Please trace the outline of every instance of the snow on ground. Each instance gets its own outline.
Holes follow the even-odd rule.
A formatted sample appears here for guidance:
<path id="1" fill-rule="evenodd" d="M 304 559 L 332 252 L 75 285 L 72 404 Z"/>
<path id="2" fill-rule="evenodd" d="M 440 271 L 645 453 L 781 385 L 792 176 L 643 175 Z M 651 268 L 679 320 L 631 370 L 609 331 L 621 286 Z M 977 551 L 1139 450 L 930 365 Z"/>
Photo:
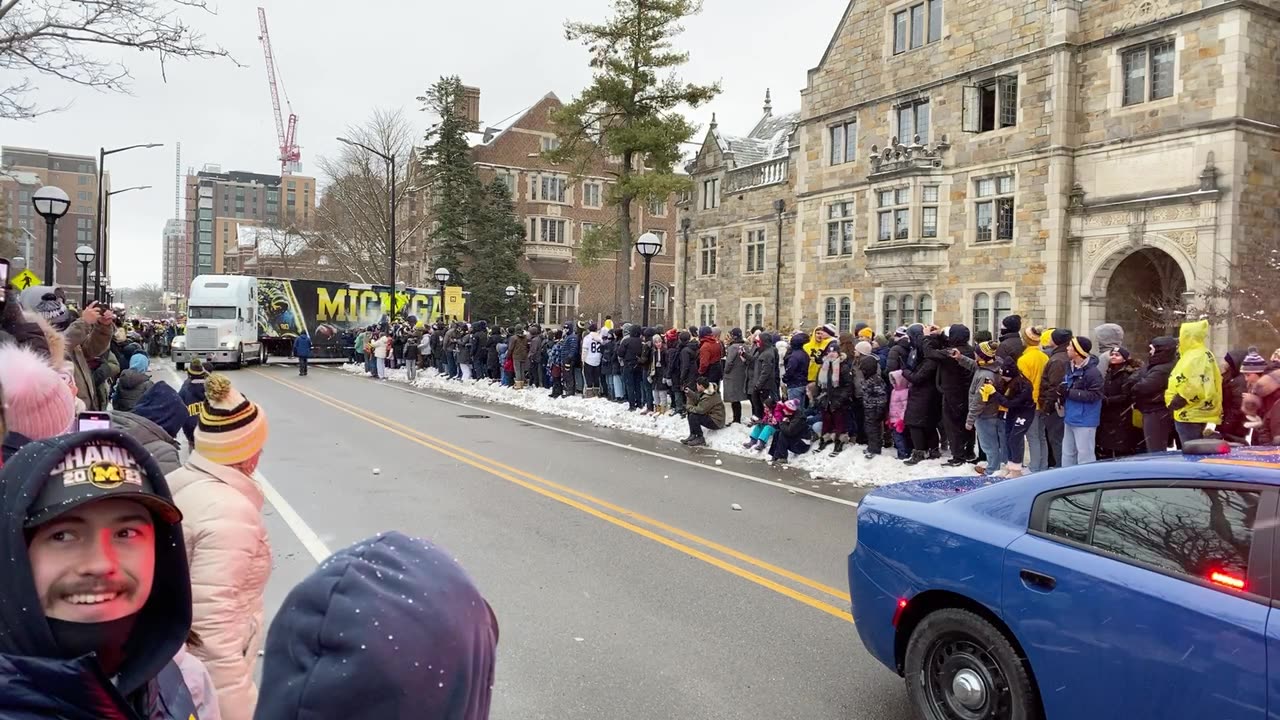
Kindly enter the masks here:
<path id="1" fill-rule="evenodd" d="M 424 390 L 450 393 L 572 419 L 586 424 L 623 430 L 676 442 L 688 436 L 688 422 L 676 415 L 656 416 L 629 412 L 626 405 L 610 402 L 603 398 L 563 397 L 552 401 L 546 389 L 527 387 L 520 391 L 487 380 L 468 382 L 447 380 L 433 369 L 419 372 L 413 385 Z M 878 486 L 913 479 L 944 476 L 955 472 L 941 466 L 941 460 L 924 462 L 914 467 L 906 466 L 896 459 L 894 449 L 888 449 L 879 457 L 868 460 L 863 457 L 864 446 L 850 446 L 840 457 L 831 458 L 828 451 L 821 454 L 808 453 L 790 458 L 789 467 L 809 473 L 810 477 L 865 486 Z M 758 460 L 762 463 L 769 459 L 767 452 L 753 453 L 742 447 L 749 437 L 750 429 L 742 425 L 733 425 L 718 431 L 706 431 L 707 447 L 719 452 Z M 389 371 L 389 380 L 407 384 L 407 373 L 403 369 Z M 363 365 L 347 364 L 342 368 L 351 374 L 364 375 Z"/>

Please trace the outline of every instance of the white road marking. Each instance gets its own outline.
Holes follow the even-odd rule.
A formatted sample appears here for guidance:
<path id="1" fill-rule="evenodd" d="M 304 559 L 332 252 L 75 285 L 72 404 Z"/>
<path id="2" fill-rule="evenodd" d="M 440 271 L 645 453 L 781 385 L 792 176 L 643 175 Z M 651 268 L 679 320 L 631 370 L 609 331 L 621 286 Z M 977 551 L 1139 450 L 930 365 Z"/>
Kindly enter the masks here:
<path id="1" fill-rule="evenodd" d="M 316 532 L 307 524 L 297 512 L 259 470 L 254 475 L 261 486 L 267 500 L 317 563 L 321 563 L 332 555 L 331 551 Z M 180 388 L 184 382 L 171 362 L 163 365 L 176 383 L 176 388 Z"/>
<path id="2" fill-rule="evenodd" d="M 377 385 L 404 392 L 423 396 L 442 402 L 524 423 L 548 430 L 596 442 L 614 447 L 679 463 L 794 492 L 822 500 L 853 507 L 859 507 L 858 502 L 824 494 L 782 483 L 772 481 L 710 465 L 616 442 L 566 429 L 540 423 L 526 418 L 510 415 L 494 410 L 491 405 L 482 408 L 414 388 L 403 387 L 399 382 L 385 382 Z M 344 375 L 350 375 L 344 371 L 323 368 Z"/>

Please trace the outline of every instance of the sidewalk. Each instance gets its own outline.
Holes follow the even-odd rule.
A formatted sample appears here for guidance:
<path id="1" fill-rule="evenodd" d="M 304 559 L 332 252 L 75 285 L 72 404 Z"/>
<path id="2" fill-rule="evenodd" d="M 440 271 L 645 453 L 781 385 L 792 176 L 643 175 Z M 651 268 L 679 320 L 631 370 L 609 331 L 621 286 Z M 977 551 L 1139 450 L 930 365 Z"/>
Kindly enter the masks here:
<path id="1" fill-rule="evenodd" d="M 420 371 L 413 385 L 419 389 L 457 395 L 567 418 L 589 424 L 632 432 L 677 443 L 689 434 L 687 422 L 676 415 L 656 416 L 629 412 L 626 406 L 610 402 L 602 398 L 584 399 L 580 395 L 551 400 L 547 389 L 528 387 L 520 391 L 488 381 L 469 382 L 449 381 L 432 369 Z M 927 461 L 911 468 L 896 460 L 892 447 L 879 457 L 868 460 L 863 457 L 864 446 L 851 445 L 837 458 L 829 457 L 830 449 L 820 455 L 812 452 L 790 458 L 789 467 L 806 472 L 812 477 L 861 486 L 880 486 L 911 479 L 938 477 L 958 474 L 953 469 L 942 467 L 941 460 Z M 767 452 L 752 453 L 742 448 L 751 431 L 743 425 L 733 425 L 722 430 L 706 432 L 707 448 L 723 453 L 765 462 L 769 459 Z M 389 371 L 389 381 L 407 384 L 406 372 L 402 369 Z M 342 369 L 354 375 L 364 375 L 363 365 L 345 364 Z M 689 452 L 677 444 L 672 452 Z"/>

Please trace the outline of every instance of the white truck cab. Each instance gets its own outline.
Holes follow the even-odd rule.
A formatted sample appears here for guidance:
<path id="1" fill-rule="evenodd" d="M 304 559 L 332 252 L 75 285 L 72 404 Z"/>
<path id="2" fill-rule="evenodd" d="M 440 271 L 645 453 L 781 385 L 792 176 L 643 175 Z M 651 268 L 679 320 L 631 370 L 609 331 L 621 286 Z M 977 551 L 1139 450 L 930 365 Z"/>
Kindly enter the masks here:
<path id="1" fill-rule="evenodd" d="M 242 366 L 250 362 L 265 363 L 265 351 L 259 339 L 258 314 L 258 280 L 254 277 L 234 275 L 200 275 L 193 280 L 188 297 L 187 320 L 185 334 L 175 338 L 172 347 L 172 357 L 178 370 L 184 369 L 187 363 L 196 358 L 208 363 Z"/>

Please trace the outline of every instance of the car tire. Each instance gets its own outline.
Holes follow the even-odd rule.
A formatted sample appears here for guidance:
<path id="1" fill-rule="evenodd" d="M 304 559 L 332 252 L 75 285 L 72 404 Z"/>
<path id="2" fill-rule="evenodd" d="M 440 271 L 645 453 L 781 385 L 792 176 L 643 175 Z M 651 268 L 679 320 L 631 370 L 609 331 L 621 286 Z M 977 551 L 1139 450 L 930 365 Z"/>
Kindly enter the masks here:
<path id="1" fill-rule="evenodd" d="M 258 364 L 261 368 L 268 364 L 268 352 L 265 344 L 259 344 L 259 351 Z"/>
<path id="2" fill-rule="evenodd" d="M 929 614 L 913 629 L 905 654 L 903 671 L 908 693 L 920 717 L 929 720 L 1035 720 L 1043 716 L 1028 662 L 1020 657 L 1005 634 L 979 615 L 963 609 L 945 608 Z"/>

